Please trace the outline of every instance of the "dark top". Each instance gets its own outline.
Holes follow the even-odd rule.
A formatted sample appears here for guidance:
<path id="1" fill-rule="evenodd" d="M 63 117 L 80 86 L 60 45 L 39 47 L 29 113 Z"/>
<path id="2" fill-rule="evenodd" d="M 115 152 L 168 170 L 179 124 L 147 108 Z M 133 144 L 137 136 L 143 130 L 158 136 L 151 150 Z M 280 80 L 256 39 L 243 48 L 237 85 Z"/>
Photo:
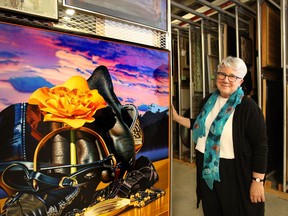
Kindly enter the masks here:
<path id="1" fill-rule="evenodd" d="M 240 207 L 243 211 L 241 215 L 256 215 L 254 214 L 257 210 L 257 204 L 252 204 L 250 200 L 250 187 L 252 180 L 252 172 L 265 173 L 267 168 L 268 148 L 268 140 L 266 132 L 266 124 L 261 110 L 255 102 L 254 100 L 248 97 L 244 96 L 240 104 L 236 106 L 233 118 L 233 143 L 234 149 L 236 170 L 237 178 L 237 182 L 239 186 L 240 198 Z M 197 197 L 199 202 L 201 198 L 199 191 L 201 189 L 197 187 Z M 205 103 L 209 97 L 208 95 L 204 100 Z M 197 176 L 197 179 L 202 177 L 201 176 Z"/>

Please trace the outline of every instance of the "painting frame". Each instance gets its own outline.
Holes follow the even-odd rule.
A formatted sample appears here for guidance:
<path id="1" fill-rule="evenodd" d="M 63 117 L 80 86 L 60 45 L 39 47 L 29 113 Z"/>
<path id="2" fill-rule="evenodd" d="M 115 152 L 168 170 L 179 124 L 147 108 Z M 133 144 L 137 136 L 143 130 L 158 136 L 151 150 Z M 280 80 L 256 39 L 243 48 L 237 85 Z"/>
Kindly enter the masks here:
<path id="1" fill-rule="evenodd" d="M 240 36 L 240 56 L 245 63 L 250 66 L 253 65 L 253 56 L 252 58 L 253 52 L 252 53 L 253 48 L 252 43 L 252 39 L 249 38 L 244 36 Z"/>
<path id="2" fill-rule="evenodd" d="M 262 46 L 261 53 L 261 57 L 262 55 L 261 61 L 262 67 L 281 68 L 281 60 L 279 50 L 281 50 L 281 41 L 280 34 L 281 36 L 280 29 L 280 14 L 278 13 L 278 9 L 276 8 L 272 5 L 265 2 L 261 5 L 261 11 L 262 15 L 261 22 L 262 35 L 261 46 Z"/>
<path id="3" fill-rule="evenodd" d="M 152 215 L 169 214 L 170 196 L 170 166 L 171 160 L 170 156 L 169 127 L 169 97 L 170 69 L 169 65 L 170 51 L 117 40 L 112 40 L 108 38 L 93 37 L 69 32 L 61 32 L 53 30 L 8 23 L 0 21 L 0 34 L 2 39 L 0 43 L 0 55 L 3 59 L 0 64 L 2 66 L 0 74 L 0 87 L 1 93 L 0 104 L 4 110 L 12 105 L 27 102 L 34 91 L 45 86 L 49 88 L 61 84 L 72 76 L 81 76 L 88 79 L 97 67 L 102 65 L 107 67 L 113 84 L 112 90 L 120 103 L 124 106 L 133 104 L 137 109 L 138 118 L 145 138 L 141 147 L 135 154 L 136 160 L 143 157 L 149 159 L 155 168 L 159 177 L 154 185 L 164 192 L 163 196 L 146 206 L 139 208 L 124 208 L 120 215 Z M 99 189 L 107 186 L 107 183 L 101 182 Z M 0 149 L 0 155 L 11 155 Z M 28 149 L 24 154 L 34 155 Z M 43 151 L 46 157 L 52 151 Z M 30 134 L 30 130 L 24 130 Z M 3 164 L 3 169 L 7 166 Z"/>
<path id="4" fill-rule="evenodd" d="M 10 11 L 15 13 L 19 13 L 35 17 L 44 18 L 55 21 L 57 21 L 59 17 L 58 8 L 58 0 L 50 0 L 42 1 L 39 3 L 38 1 L 28 0 L 23 1 L 17 0 L 19 1 L 11 1 L 4 3 L 0 3 L 0 10 Z"/>
<path id="5" fill-rule="evenodd" d="M 207 34 L 207 47 L 208 45 L 207 49 L 208 55 L 217 56 L 219 56 L 219 51 L 218 38 L 216 36 L 211 34 Z"/>
<path id="6" fill-rule="evenodd" d="M 208 78 L 208 87 L 209 93 L 213 93 L 216 89 L 216 79 L 217 67 L 219 63 L 219 58 L 217 56 L 209 55 L 207 57 Z"/>
<path id="7" fill-rule="evenodd" d="M 114 2 L 99 0 L 95 1 L 83 0 L 63 0 L 63 6 L 66 7 L 88 12 L 93 13 L 114 19 L 120 20 L 126 22 L 144 26 L 166 32 L 168 29 L 167 20 L 167 0 L 160 0 L 143 3 L 143 1 L 138 0 L 132 1 L 126 0 Z M 131 8 L 133 8 L 133 14 Z"/>

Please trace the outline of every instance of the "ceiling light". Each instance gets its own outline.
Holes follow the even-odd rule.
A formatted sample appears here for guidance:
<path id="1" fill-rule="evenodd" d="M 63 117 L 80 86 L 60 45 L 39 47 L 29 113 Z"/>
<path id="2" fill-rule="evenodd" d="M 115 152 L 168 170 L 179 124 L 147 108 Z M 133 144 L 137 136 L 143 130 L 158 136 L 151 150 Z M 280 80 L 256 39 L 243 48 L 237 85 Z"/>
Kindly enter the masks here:
<path id="1" fill-rule="evenodd" d="M 66 12 L 67 15 L 72 16 L 74 15 L 75 11 L 76 10 L 71 9 L 67 9 Z"/>

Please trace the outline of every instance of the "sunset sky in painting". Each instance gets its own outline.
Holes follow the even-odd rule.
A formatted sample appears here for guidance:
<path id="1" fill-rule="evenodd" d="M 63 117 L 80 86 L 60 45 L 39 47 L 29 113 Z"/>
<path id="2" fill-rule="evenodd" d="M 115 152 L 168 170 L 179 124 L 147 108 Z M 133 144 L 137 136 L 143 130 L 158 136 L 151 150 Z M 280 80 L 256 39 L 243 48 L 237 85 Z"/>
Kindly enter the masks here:
<path id="1" fill-rule="evenodd" d="M 101 64 L 107 67 L 112 78 L 115 92 L 122 104 L 126 104 L 133 103 L 140 111 L 145 111 L 144 107 L 154 104 L 159 106 L 168 108 L 169 100 L 169 53 L 165 51 L 117 42 L 113 42 L 89 37 L 77 36 L 69 34 L 36 29 L 28 27 L 22 27 L 15 25 L 0 23 L 0 111 L 11 104 L 27 101 L 32 92 L 32 87 L 47 84 L 58 85 L 63 83 L 70 77 L 76 75 L 80 75 L 88 79 L 95 68 Z M 44 78 L 41 80 L 32 78 Z"/>

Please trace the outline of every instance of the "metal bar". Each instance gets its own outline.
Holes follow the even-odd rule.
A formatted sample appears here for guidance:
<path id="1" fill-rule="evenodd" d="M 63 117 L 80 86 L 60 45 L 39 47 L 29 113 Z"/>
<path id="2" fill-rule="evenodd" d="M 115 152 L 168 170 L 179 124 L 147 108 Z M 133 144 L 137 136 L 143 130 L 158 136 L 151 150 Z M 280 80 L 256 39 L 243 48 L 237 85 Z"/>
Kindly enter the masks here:
<path id="1" fill-rule="evenodd" d="M 198 12 L 197 11 L 190 8 L 182 5 L 173 1 L 171 1 L 171 5 L 172 5 L 181 9 L 189 13 L 191 13 L 200 17 L 203 19 L 204 19 L 217 23 L 218 21 L 210 17 Z"/>
<path id="2" fill-rule="evenodd" d="M 206 90 L 205 81 L 206 80 L 205 75 L 205 42 L 204 25 L 204 20 L 201 20 L 201 39 L 202 55 L 202 82 L 203 98 L 204 98 L 206 94 Z"/>
<path id="3" fill-rule="evenodd" d="M 261 28 L 261 19 L 262 15 L 261 10 L 261 0 L 257 0 L 257 15 L 258 13 L 257 19 L 257 23 L 258 29 L 257 27 L 258 45 L 258 51 L 257 68 L 257 89 L 258 101 L 258 105 L 260 108 L 261 110 L 262 106 L 262 84 L 261 67 L 261 57 L 262 59 L 261 50 L 261 44 L 262 42 L 261 37 L 262 33 Z"/>
<path id="4" fill-rule="evenodd" d="M 171 27 L 185 31 L 186 31 L 190 30 L 185 27 L 180 26 L 175 24 L 171 24 Z M 173 28 L 172 31 L 174 30 Z"/>
<path id="5" fill-rule="evenodd" d="M 228 12 L 220 7 L 216 6 L 209 2 L 205 0 L 195 0 L 198 2 L 211 8 L 217 11 L 218 12 L 222 13 L 235 19 L 235 15 L 232 14 Z M 249 25 L 249 22 L 245 21 L 247 20 L 240 19 L 238 19 L 242 22 L 248 25 Z"/>
<path id="6" fill-rule="evenodd" d="M 249 12 L 250 12 L 253 17 L 256 18 L 257 16 L 256 12 L 251 8 L 245 4 L 241 2 L 238 0 L 229 0 L 232 2 L 241 7 L 245 9 Z"/>
<path id="7" fill-rule="evenodd" d="M 218 17 L 218 47 L 219 57 L 218 55 L 219 59 L 219 63 L 221 62 L 222 58 L 222 43 L 223 45 L 222 39 L 222 35 L 221 20 L 221 15 L 219 12 Z"/>
<path id="8" fill-rule="evenodd" d="M 171 44 L 172 40 L 172 36 L 169 32 L 171 32 L 171 8 L 170 4 L 168 5 L 167 6 L 167 17 L 169 17 L 169 19 L 167 19 L 167 24 L 168 30 L 167 28 L 168 32 L 166 33 L 166 49 L 170 50 L 171 52 L 172 46 Z M 168 0 L 169 3 L 170 0 Z"/>
<path id="9" fill-rule="evenodd" d="M 235 9 L 235 25 L 236 41 L 236 56 L 239 57 L 239 21 L 238 10 L 238 6 L 236 6 Z"/>
<path id="10" fill-rule="evenodd" d="M 286 1 L 281 1 L 281 8 L 280 12 L 281 16 L 281 48 L 282 46 L 281 53 L 282 58 L 283 78 L 283 192 L 286 192 L 287 184 L 287 131 L 286 133 L 287 127 L 287 83 L 286 79 L 287 75 L 287 53 L 286 34 L 286 30 L 287 32 L 286 25 L 286 19 L 287 13 L 286 15 L 286 10 L 287 4 L 286 6 Z"/>
<path id="11" fill-rule="evenodd" d="M 181 21 L 184 22 L 185 22 L 192 25 L 196 26 L 200 28 L 201 25 L 198 23 L 192 21 L 179 16 L 172 14 L 171 13 L 171 17 Z"/>
<path id="12" fill-rule="evenodd" d="M 193 116 L 193 96 L 194 94 L 192 74 L 192 38 L 191 27 L 189 24 L 189 92 L 190 98 L 189 96 L 190 102 L 190 118 L 194 117 Z M 190 163 L 192 163 L 193 162 L 194 150 L 192 138 L 192 130 L 190 130 L 190 141 L 189 139 L 190 145 Z"/>
<path id="13" fill-rule="evenodd" d="M 176 29 L 177 33 L 177 49 L 178 57 L 177 55 L 178 63 L 178 69 L 177 67 L 178 73 L 178 105 L 179 111 L 178 111 L 180 115 L 182 114 L 181 111 L 182 110 L 181 103 L 181 70 L 181 58 L 180 41 L 180 34 L 179 29 Z M 179 149 L 179 153 L 178 153 L 180 161 L 182 158 L 182 143 L 180 134 L 179 133 L 178 139 L 179 145 L 178 143 Z M 180 133 L 180 124 L 178 124 L 178 130 Z"/>
<path id="14" fill-rule="evenodd" d="M 268 0 L 268 2 L 272 4 L 277 8 L 280 10 L 281 10 L 281 8 L 277 3 L 272 0 Z M 279 1 L 282 3 L 283 3 L 284 0 Z"/>
<path id="15" fill-rule="evenodd" d="M 172 55 L 170 55 L 170 72 L 169 76 L 170 82 L 169 81 L 170 85 L 169 91 L 170 89 L 169 98 L 170 102 L 169 113 L 169 139 L 169 143 L 168 143 L 170 151 L 169 152 L 169 159 L 170 157 L 169 163 L 171 176 L 172 176 L 173 170 L 173 145 L 174 147 L 173 138 L 173 122 L 172 113 L 170 108 L 173 103 L 173 87 L 174 89 L 173 82 L 173 72 L 172 74 L 173 66 L 172 68 L 173 63 L 172 59 Z M 168 31 L 166 34 L 166 47 L 172 54 L 172 35 L 171 24 L 171 20 L 170 15 L 171 17 L 171 11 L 170 0 L 168 0 L 167 3 L 167 8 L 168 12 L 167 16 L 168 20 Z M 171 204 L 172 199 L 170 199 L 169 206 L 169 211 L 173 213 L 173 209 L 172 202 Z M 169 178 L 169 188 L 172 188 L 173 184 L 173 178 Z M 173 197 L 173 193 L 170 189 L 169 192 L 170 197 Z"/>

